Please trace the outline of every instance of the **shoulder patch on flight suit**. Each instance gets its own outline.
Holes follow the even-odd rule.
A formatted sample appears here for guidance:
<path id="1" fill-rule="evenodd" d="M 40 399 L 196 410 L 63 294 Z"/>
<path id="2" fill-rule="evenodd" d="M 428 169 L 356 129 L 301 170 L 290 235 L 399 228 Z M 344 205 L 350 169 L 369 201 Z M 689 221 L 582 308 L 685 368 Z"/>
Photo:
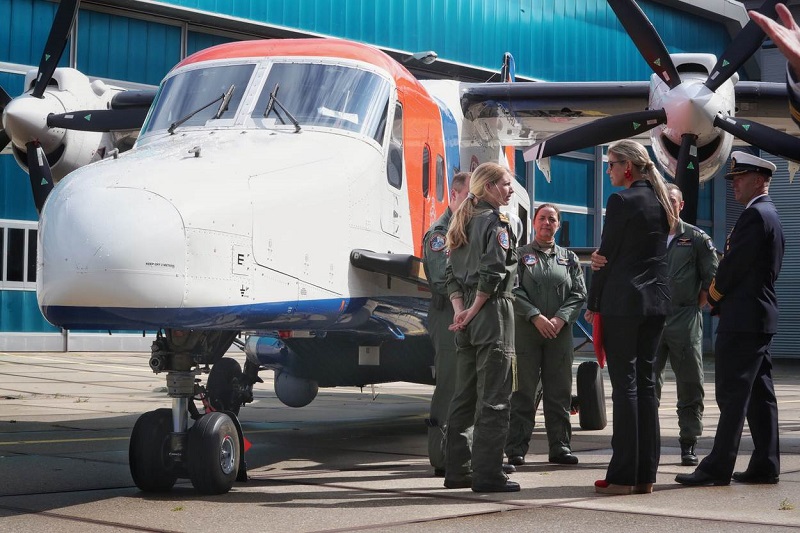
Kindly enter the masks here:
<path id="1" fill-rule="evenodd" d="M 523 257 L 523 263 L 528 266 L 532 266 L 536 264 L 538 261 L 538 257 L 534 254 L 525 254 Z"/>
<path id="2" fill-rule="evenodd" d="M 446 244 L 446 240 L 445 235 L 439 232 L 432 234 L 429 243 L 430 249 L 435 252 L 440 252 L 445 248 Z"/>
<path id="3" fill-rule="evenodd" d="M 681 237 L 679 238 L 678 238 L 676 242 L 676 246 L 682 246 L 687 247 L 692 246 L 692 240 L 689 238 Z"/>
<path id="4" fill-rule="evenodd" d="M 715 251 L 715 247 L 711 238 L 709 237 L 708 236 L 705 240 L 705 243 L 707 247 L 710 251 Z"/>
<path id="5" fill-rule="evenodd" d="M 497 238 L 500 245 L 504 250 L 509 250 L 509 239 L 508 230 L 503 229 L 498 233 Z"/>

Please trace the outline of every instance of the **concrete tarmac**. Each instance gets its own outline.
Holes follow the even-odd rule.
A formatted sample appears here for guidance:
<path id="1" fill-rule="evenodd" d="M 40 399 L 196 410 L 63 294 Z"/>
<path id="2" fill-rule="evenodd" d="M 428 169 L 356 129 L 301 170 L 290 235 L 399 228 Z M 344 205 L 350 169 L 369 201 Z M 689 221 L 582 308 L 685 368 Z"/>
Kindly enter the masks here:
<path id="1" fill-rule="evenodd" d="M 149 371 L 147 353 L 0 353 L 0 532 L 189 532 L 250 531 L 271 532 L 406 531 L 457 532 L 474 531 L 615 532 L 637 531 L 770 532 L 800 528 L 800 364 L 777 361 L 774 374 L 779 405 L 782 467 L 779 485 L 684 488 L 673 481 L 676 474 L 693 470 L 680 465 L 674 382 L 669 373 L 661 409 L 662 458 L 654 494 L 605 497 L 594 493 L 593 480 L 604 478 L 610 454 L 611 417 L 610 384 L 604 375 L 610 425 L 602 431 L 583 431 L 573 416 L 573 448 L 581 463 L 575 466 L 549 465 L 540 411 L 528 460 L 512 477 L 523 486 L 518 494 L 477 494 L 468 489 L 446 490 L 427 462 L 425 420 L 432 387 L 403 383 L 385 384 L 363 389 L 351 388 L 322 389 L 310 406 L 298 409 L 286 407 L 273 395 L 270 372 L 261 373 L 266 382 L 257 387 L 255 401 L 240 411 L 244 432 L 253 445 L 246 457 L 251 479 L 220 496 L 199 496 L 187 480 L 181 480 L 169 494 L 145 494 L 135 488 L 128 469 L 128 446 L 131 429 L 140 413 L 170 405 L 164 378 Z M 713 393 L 713 364 L 707 364 L 705 430 L 698 447 L 701 457 L 711 449 L 718 414 Z M 736 470 L 745 469 L 753 445 L 746 428 Z"/>

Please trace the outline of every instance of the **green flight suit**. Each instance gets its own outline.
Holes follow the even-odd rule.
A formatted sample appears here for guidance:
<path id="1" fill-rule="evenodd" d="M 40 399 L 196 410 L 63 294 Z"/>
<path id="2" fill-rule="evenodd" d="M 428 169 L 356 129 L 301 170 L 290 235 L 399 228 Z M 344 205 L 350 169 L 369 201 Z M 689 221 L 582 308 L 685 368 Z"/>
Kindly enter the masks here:
<path id="1" fill-rule="evenodd" d="M 509 424 L 509 405 L 512 388 L 512 366 L 514 351 L 513 287 L 517 265 L 516 254 L 516 239 L 506 217 L 482 199 L 476 206 L 474 215 L 465 228 L 469 244 L 451 250 L 446 270 L 448 295 L 462 294 L 465 309 L 473 304 L 477 291 L 492 295 L 464 330 L 456 332 L 457 362 L 455 393 L 451 402 L 446 431 L 446 478 L 461 477 L 472 472 L 472 484 L 504 484 L 507 479 L 502 470 L 503 452 Z M 469 428 L 474 425 L 471 449 L 469 443 Z"/>
<path id="2" fill-rule="evenodd" d="M 572 393 L 572 367 L 574 355 L 572 326 L 578 318 L 587 297 L 587 292 L 582 270 L 576 254 L 559 246 L 543 249 L 535 241 L 518 249 L 519 263 L 519 284 L 514 290 L 515 297 L 514 308 L 516 315 L 515 336 L 518 388 L 512 395 L 510 429 L 504 452 L 509 457 L 526 455 L 534 425 L 536 390 L 541 376 L 543 395 L 543 409 L 549 447 L 549 458 L 571 453 L 571 433 L 570 408 Z M 558 317 L 567 322 L 555 339 L 546 339 L 530 321 L 540 314 L 547 318 Z"/>
<path id="3" fill-rule="evenodd" d="M 456 379 L 456 351 L 454 333 L 447 328 L 453 323 L 454 311 L 447 294 L 445 271 L 447 263 L 446 234 L 453 212 L 449 208 L 434 222 L 423 238 L 423 265 L 431 292 L 431 299 L 428 312 L 428 329 L 435 349 L 434 376 L 436 383 L 431 400 L 428 427 L 428 451 L 430 463 L 436 470 L 445 470 L 444 435 L 449 407 L 454 391 Z"/>
<path id="4" fill-rule="evenodd" d="M 702 363 L 702 342 L 703 324 L 702 311 L 697 304 L 700 290 L 707 290 L 715 275 L 718 264 L 718 258 L 712 239 L 700 229 L 681 220 L 674 236 L 668 245 L 667 256 L 671 297 L 671 311 L 666 320 L 656 359 L 657 384 L 656 391 L 659 402 L 664 379 L 664 370 L 668 359 L 676 377 L 677 395 L 677 408 L 680 442 L 684 444 L 694 444 L 703 431 L 702 419 L 704 408 L 704 379 Z"/>

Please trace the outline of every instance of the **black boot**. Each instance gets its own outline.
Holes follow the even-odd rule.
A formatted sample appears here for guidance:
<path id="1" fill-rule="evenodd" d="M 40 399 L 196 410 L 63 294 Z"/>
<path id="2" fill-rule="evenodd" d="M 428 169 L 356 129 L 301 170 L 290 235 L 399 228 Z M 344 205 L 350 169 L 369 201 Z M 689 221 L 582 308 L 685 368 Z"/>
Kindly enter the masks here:
<path id="1" fill-rule="evenodd" d="M 697 456 L 695 453 L 695 443 L 680 442 L 681 450 L 681 465 L 686 466 L 694 466 L 698 465 L 699 461 Z"/>

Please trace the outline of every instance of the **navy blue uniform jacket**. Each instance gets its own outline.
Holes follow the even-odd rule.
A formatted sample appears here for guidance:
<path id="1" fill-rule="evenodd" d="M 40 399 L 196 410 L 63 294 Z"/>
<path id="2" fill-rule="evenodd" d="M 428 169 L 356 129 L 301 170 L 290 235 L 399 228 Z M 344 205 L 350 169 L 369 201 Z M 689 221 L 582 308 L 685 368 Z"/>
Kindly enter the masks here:
<path id="1" fill-rule="evenodd" d="M 598 271 L 593 272 L 587 305 L 588 309 L 609 316 L 651 316 L 668 314 L 670 303 L 666 254 L 666 243 L 669 227 L 666 213 L 658 200 L 651 184 L 645 180 L 636 180 L 629 188 L 609 196 L 606 208 L 606 217 L 599 254 L 607 257 L 608 263 Z"/>
<path id="2" fill-rule="evenodd" d="M 773 334 L 777 331 L 778 309 L 775 287 L 784 254 L 785 240 L 778 214 L 769 196 L 763 196 L 742 212 L 727 240 L 723 258 L 720 263 L 713 283 L 709 290 L 709 299 L 719 316 L 718 332 L 740 332 Z"/>

